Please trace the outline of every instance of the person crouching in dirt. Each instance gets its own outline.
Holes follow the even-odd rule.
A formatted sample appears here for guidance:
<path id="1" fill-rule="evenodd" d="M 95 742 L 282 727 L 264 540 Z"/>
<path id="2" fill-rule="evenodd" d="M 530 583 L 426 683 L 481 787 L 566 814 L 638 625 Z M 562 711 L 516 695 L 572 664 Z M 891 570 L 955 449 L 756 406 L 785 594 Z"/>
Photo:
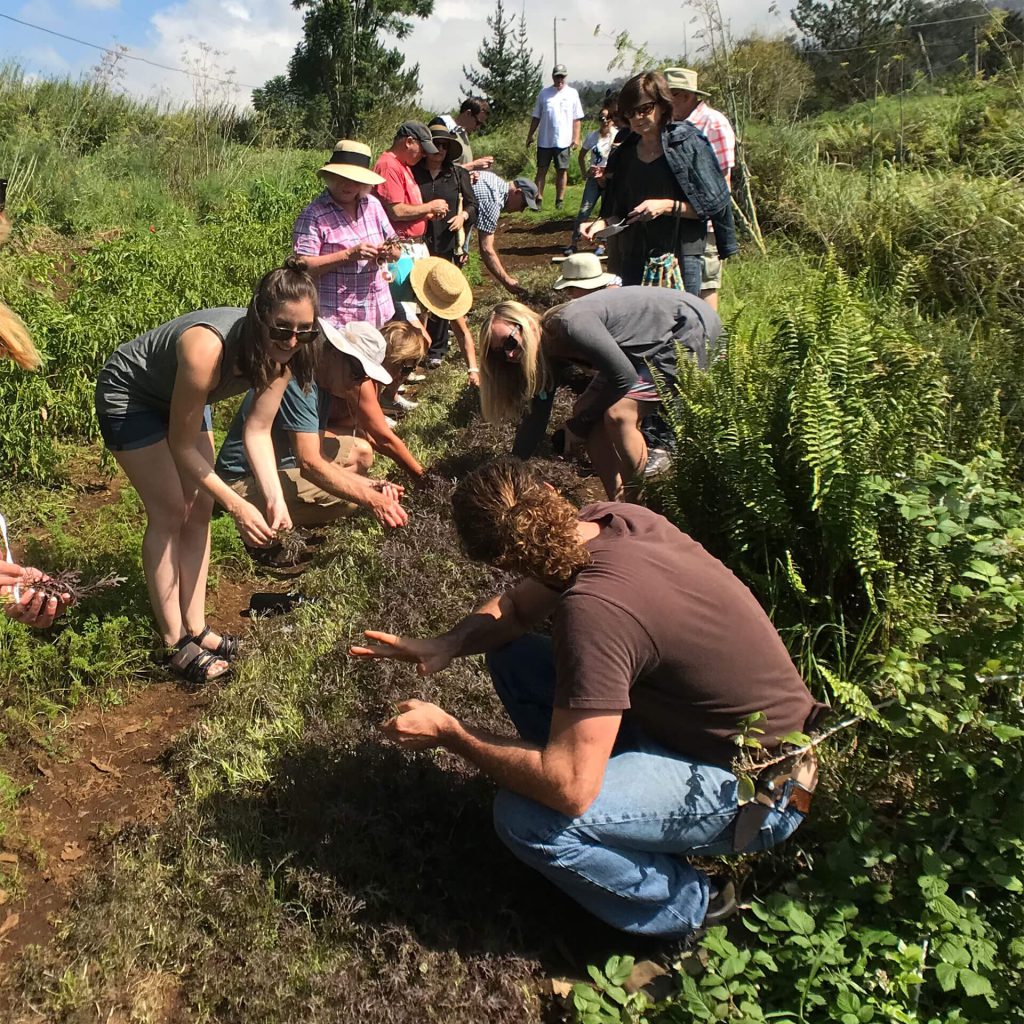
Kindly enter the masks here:
<path id="1" fill-rule="evenodd" d="M 372 446 L 362 438 L 352 436 L 332 437 L 325 435 L 332 396 L 344 397 L 350 386 L 350 370 L 385 385 L 392 379 L 383 366 L 373 361 L 350 338 L 373 325 L 350 323 L 339 329 L 324 320 L 320 321 L 326 344 L 318 359 L 314 385 L 304 391 L 293 379 L 287 386 L 271 431 L 281 486 L 293 525 L 299 527 L 321 526 L 365 508 L 385 527 L 398 527 L 406 524 L 408 516 L 399 502 L 404 489 L 387 481 L 366 479 L 374 457 Z M 256 391 L 250 390 L 236 415 L 218 455 L 215 471 L 245 501 L 258 500 L 259 486 L 251 470 L 244 443 L 245 425 L 257 399 Z"/>
<path id="2" fill-rule="evenodd" d="M 600 502 L 578 511 L 527 464 L 507 457 L 485 465 L 461 480 L 453 496 L 454 523 L 468 557 L 524 577 L 517 585 L 482 604 L 445 634 L 420 640 L 367 630 L 368 644 L 351 648 L 353 657 L 405 659 L 424 676 L 442 671 L 455 659 L 485 652 L 494 686 L 521 738 L 514 740 L 467 725 L 432 703 L 408 699 L 382 727 L 385 736 L 411 751 L 443 747 L 471 761 L 500 785 L 493 814 L 498 835 L 517 857 L 543 874 L 598 918 L 624 932 L 680 938 L 736 908 L 729 883 L 720 887 L 683 858 L 757 852 L 783 841 L 799 827 L 809 807 L 816 774 L 810 762 L 778 788 L 771 801 L 750 805 L 757 827 L 739 811 L 737 778 L 731 769 L 743 718 L 762 712 L 760 741 L 768 752 L 776 749 L 781 737 L 809 727 L 825 707 L 813 699 L 770 621 L 750 591 L 724 565 L 664 518 L 639 505 Z M 551 618 L 551 637 L 531 632 Z"/>
<path id="3" fill-rule="evenodd" d="M 168 668 L 196 685 L 225 675 L 238 652 L 237 638 L 215 634 L 206 624 L 205 603 L 210 547 L 210 521 L 215 500 L 228 510 L 247 545 L 269 546 L 278 531 L 292 526 L 278 475 L 270 429 L 291 378 L 304 388 L 313 382 L 320 337 L 317 288 L 300 258 L 291 255 L 284 266 L 267 273 L 259 283 L 248 308 L 222 307 L 187 313 L 120 346 L 101 369 L 96 384 L 96 408 L 103 440 L 138 492 L 148 516 L 141 554 L 151 602 L 161 636 L 169 651 Z M 250 387 L 258 391 L 245 429 L 245 444 L 263 499 L 257 504 L 242 498 L 215 474 L 210 404 L 246 392 Z"/>
<path id="4" fill-rule="evenodd" d="M 584 444 L 609 499 L 618 500 L 635 487 L 647 464 L 648 448 L 639 424 L 656 408 L 660 400 L 651 368 L 670 389 L 678 377 L 677 346 L 687 350 L 701 368 L 707 365 L 708 353 L 723 332 L 719 316 L 697 296 L 672 289 L 635 286 L 601 290 L 548 310 L 543 317 L 516 301 L 499 303 L 484 322 L 480 334 L 482 415 L 492 422 L 519 420 L 533 396 L 553 388 L 558 361 L 580 364 L 596 371 L 594 380 L 575 405 L 572 416 L 565 425 L 566 452 Z"/>
<path id="5" fill-rule="evenodd" d="M 425 470 L 393 429 L 381 406 L 379 390 L 381 376 L 372 376 L 366 369 L 371 364 L 382 367 L 387 358 L 387 343 L 381 331 L 368 324 L 353 324 L 345 333 L 348 343 L 358 351 L 358 356 L 345 361 L 342 378 L 332 388 L 328 418 L 328 431 L 339 436 L 359 437 L 368 441 L 376 451 L 392 459 L 417 482 L 423 477 Z M 385 373 L 387 380 L 391 380 L 390 374 Z"/>
<path id="6" fill-rule="evenodd" d="M 500 216 L 503 211 L 520 212 L 527 208 L 536 212 L 539 208 L 536 184 L 528 178 L 520 177 L 508 182 L 488 170 L 478 173 L 473 183 L 473 190 L 477 205 L 477 227 L 479 251 L 484 267 L 512 294 L 521 295 L 524 291 L 518 280 L 507 272 L 495 247 L 494 240 Z"/>

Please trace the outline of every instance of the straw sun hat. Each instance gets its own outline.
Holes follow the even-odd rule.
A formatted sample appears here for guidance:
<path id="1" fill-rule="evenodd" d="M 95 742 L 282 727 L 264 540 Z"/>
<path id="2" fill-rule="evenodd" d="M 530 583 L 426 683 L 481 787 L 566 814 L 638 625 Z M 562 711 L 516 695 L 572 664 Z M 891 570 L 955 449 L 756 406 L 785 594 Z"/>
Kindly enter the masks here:
<path id="1" fill-rule="evenodd" d="M 462 272 L 450 262 L 439 257 L 428 257 L 415 261 L 410 276 L 410 282 L 417 300 L 434 314 L 444 320 L 454 320 L 466 314 L 472 306 L 473 296 L 471 287 Z"/>
<path id="2" fill-rule="evenodd" d="M 334 151 L 318 172 L 322 174 L 327 173 L 335 175 L 363 184 L 378 185 L 384 183 L 384 178 L 372 171 L 372 154 L 370 148 L 364 144 L 353 140 L 340 140 L 336 143 Z"/>

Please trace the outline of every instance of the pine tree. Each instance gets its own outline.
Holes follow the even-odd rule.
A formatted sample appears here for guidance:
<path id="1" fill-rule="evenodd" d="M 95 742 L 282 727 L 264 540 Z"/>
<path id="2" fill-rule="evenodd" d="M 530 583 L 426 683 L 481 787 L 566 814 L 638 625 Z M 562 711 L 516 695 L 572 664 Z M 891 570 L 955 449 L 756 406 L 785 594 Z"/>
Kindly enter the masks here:
<path id="1" fill-rule="evenodd" d="M 515 18 L 510 15 L 506 18 L 502 0 L 497 0 L 494 14 L 486 19 L 491 36 L 483 40 L 477 54 L 480 69 L 463 67 L 463 73 L 471 88 L 463 90 L 466 95 L 484 95 L 488 97 L 494 117 L 501 118 L 524 115 L 530 110 L 541 84 L 540 61 L 534 59 L 528 40 L 525 16 L 520 16 L 518 28 L 514 30 Z"/>

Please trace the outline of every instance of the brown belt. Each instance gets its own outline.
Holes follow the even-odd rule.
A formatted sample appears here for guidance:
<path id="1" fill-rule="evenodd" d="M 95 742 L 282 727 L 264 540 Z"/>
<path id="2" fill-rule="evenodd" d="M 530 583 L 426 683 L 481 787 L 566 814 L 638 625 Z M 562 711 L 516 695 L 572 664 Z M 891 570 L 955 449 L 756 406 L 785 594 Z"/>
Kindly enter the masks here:
<path id="1" fill-rule="evenodd" d="M 801 755 L 785 760 L 761 773 L 757 780 L 754 798 L 739 808 L 734 823 L 733 849 L 737 852 L 744 850 L 756 836 L 771 810 L 775 809 L 784 796 L 787 782 L 791 782 L 788 805 L 806 815 L 810 809 L 812 796 L 818 782 L 818 762 L 812 750 Z"/>

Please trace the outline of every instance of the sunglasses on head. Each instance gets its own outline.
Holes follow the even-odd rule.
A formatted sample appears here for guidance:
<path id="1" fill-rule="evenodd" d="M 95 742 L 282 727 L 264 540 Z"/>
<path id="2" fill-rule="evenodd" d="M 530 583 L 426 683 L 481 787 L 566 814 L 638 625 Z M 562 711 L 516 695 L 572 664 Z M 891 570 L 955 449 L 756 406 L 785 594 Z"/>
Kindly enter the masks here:
<path id="1" fill-rule="evenodd" d="M 270 338 L 275 341 L 288 341 L 294 335 L 300 344 L 306 344 L 314 342 L 320 335 L 319 326 L 308 329 L 299 329 L 289 326 L 284 326 L 267 323 L 257 311 L 257 317 L 266 329 Z"/>

